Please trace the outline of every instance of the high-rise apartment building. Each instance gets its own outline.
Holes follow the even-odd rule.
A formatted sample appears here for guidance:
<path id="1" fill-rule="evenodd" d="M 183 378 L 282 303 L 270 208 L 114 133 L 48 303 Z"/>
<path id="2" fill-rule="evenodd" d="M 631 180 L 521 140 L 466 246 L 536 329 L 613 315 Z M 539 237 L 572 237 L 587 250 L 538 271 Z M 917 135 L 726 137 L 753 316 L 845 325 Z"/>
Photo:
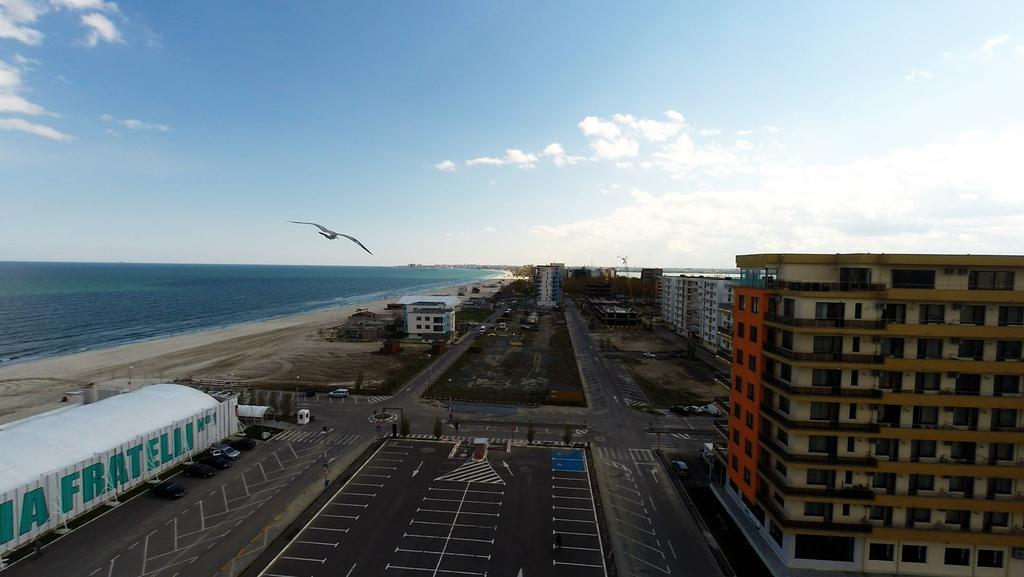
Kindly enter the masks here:
<path id="1" fill-rule="evenodd" d="M 661 276 L 661 289 L 659 298 L 663 323 L 678 334 L 693 338 L 710 351 L 728 350 L 731 335 L 725 335 L 721 329 L 731 325 L 729 307 L 732 301 L 732 291 L 733 279 L 727 278 L 679 275 L 681 276 Z"/>
<path id="2" fill-rule="evenodd" d="M 538 306 L 556 306 L 562 302 L 562 292 L 563 282 L 566 277 L 566 269 L 564 264 L 560 263 L 552 263 L 549 265 L 540 265 L 535 267 L 534 272 L 534 281 L 537 297 L 537 302 Z"/>
<path id="3" fill-rule="evenodd" d="M 1024 576 L 1024 399 L 1021 395 L 1024 333 L 1024 256 L 853 254 L 762 254 L 737 256 L 741 277 L 734 290 L 732 379 L 725 486 L 714 488 L 728 509 L 749 520 L 749 538 L 777 574 L 806 575 L 824 570 L 903 575 Z"/>

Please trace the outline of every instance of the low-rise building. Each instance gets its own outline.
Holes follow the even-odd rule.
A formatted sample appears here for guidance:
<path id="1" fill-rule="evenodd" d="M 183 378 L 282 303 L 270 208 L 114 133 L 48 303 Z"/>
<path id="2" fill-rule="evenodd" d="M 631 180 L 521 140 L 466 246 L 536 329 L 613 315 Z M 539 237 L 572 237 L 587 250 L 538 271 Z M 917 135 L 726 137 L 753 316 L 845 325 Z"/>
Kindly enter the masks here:
<path id="1" fill-rule="evenodd" d="M 411 295 L 402 297 L 399 302 L 404 308 L 404 317 L 405 331 L 409 336 L 432 340 L 449 340 L 453 337 L 455 328 L 455 309 L 460 303 L 460 298 L 452 296 Z"/>

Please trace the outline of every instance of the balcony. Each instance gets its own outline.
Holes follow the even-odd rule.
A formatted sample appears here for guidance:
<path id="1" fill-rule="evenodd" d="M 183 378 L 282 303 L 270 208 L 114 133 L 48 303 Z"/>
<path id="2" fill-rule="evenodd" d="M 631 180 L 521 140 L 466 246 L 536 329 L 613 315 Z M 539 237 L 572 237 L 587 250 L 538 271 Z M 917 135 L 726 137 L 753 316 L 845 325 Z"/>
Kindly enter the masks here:
<path id="1" fill-rule="evenodd" d="M 887 322 L 883 320 L 843 319 L 839 318 L 835 319 L 821 319 L 799 318 L 778 314 L 770 310 L 765 317 L 767 321 L 794 327 L 838 328 L 883 330 L 887 327 Z"/>
<path id="2" fill-rule="evenodd" d="M 759 462 L 758 467 L 761 476 L 768 479 L 783 495 L 844 499 L 857 500 L 871 500 L 875 499 L 875 493 L 872 489 L 865 487 L 851 487 L 841 488 L 792 486 L 776 471 L 767 465 Z"/>
<path id="3" fill-rule="evenodd" d="M 791 430 L 832 431 L 877 432 L 881 429 L 874 423 L 859 423 L 843 422 L 836 420 L 808 421 L 793 421 L 786 415 L 768 404 L 762 403 L 760 407 L 761 414 Z"/>
<path id="4" fill-rule="evenodd" d="M 807 281 L 789 281 L 782 279 L 765 279 L 765 288 L 793 291 L 808 292 L 882 292 L 887 290 L 887 285 L 883 283 L 851 282 Z"/>
<path id="5" fill-rule="evenodd" d="M 835 387 L 805 386 L 795 386 L 776 376 L 766 373 L 762 373 L 761 377 L 762 381 L 771 385 L 792 395 L 824 396 L 831 397 L 862 398 L 882 398 L 882 391 L 875 389 L 866 389 L 846 388 L 839 386 Z"/>
<path id="6" fill-rule="evenodd" d="M 771 499 L 758 495 L 758 502 L 763 508 L 770 512 L 772 516 L 778 524 L 786 528 L 817 530 L 871 533 L 873 526 L 865 522 L 857 523 L 844 523 L 823 519 L 819 521 L 792 520 L 787 517 L 784 511 L 779 508 Z"/>
<path id="7" fill-rule="evenodd" d="M 869 456 L 859 457 L 851 457 L 832 454 L 794 454 L 790 453 L 774 439 L 764 434 L 760 434 L 759 439 L 762 445 L 786 463 L 794 463 L 828 465 L 844 465 L 874 467 L 878 464 L 877 459 Z"/>
<path id="8" fill-rule="evenodd" d="M 867 363 L 870 364 L 882 364 L 884 360 L 883 356 L 872 354 L 825 352 L 796 352 L 772 343 L 763 343 L 763 351 L 796 361 L 827 362 Z"/>

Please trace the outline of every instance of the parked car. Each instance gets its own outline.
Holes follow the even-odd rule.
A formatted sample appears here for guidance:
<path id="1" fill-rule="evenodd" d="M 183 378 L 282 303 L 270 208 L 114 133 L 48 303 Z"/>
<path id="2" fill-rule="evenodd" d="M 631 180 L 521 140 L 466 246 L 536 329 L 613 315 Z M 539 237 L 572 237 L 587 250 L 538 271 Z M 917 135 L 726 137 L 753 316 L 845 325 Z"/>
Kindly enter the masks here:
<path id="1" fill-rule="evenodd" d="M 345 398 L 349 396 L 350 390 L 347 388 L 338 388 L 328 393 L 329 397 L 338 398 Z"/>
<path id="2" fill-rule="evenodd" d="M 215 475 L 217 471 L 216 469 L 208 465 L 201 463 L 193 463 L 184 467 L 183 474 L 188 477 L 209 478 Z"/>
<path id="3" fill-rule="evenodd" d="M 657 358 L 657 355 L 651 352 L 643 352 L 642 355 L 643 357 L 650 358 Z"/>
<path id="4" fill-rule="evenodd" d="M 170 500 L 181 498 L 189 492 L 186 488 L 172 481 L 164 481 L 150 489 L 150 493 L 155 496 Z"/>
<path id="5" fill-rule="evenodd" d="M 680 406 L 676 405 L 670 407 L 670 411 L 677 414 L 682 415 L 689 415 L 693 414 L 691 408 L 686 406 Z"/>
<path id="6" fill-rule="evenodd" d="M 234 460 L 240 457 L 241 453 L 236 449 L 227 444 L 221 443 L 215 443 L 210 446 L 211 454 L 215 456 L 221 454 L 232 460 Z"/>
<path id="7" fill-rule="evenodd" d="M 677 460 L 672 462 L 673 468 L 677 475 L 686 479 L 689 475 L 689 469 L 687 464 L 682 461 Z"/>
<path id="8" fill-rule="evenodd" d="M 256 443 L 253 439 L 245 437 L 246 438 L 241 438 L 231 442 L 230 446 L 238 450 L 243 451 L 248 451 L 253 449 L 256 447 Z"/>
<path id="9" fill-rule="evenodd" d="M 231 460 L 224 456 L 220 455 L 211 455 L 200 460 L 201 463 L 219 470 L 223 470 L 231 467 L 232 463 Z"/>

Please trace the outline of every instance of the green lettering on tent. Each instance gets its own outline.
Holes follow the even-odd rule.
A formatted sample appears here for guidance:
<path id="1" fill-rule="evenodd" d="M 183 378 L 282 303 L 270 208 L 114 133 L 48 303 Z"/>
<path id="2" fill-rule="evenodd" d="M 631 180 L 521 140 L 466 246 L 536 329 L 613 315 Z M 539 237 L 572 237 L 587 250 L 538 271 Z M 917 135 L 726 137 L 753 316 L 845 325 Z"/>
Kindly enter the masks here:
<path id="1" fill-rule="evenodd" d="M 34 526 L 43 526 L 48 522 L 49 516 L 44 489 L 40 487 L 24 494 L 22 501 L 19 532 L 19 536 L 30 532 Z"/>
<path id="2" fill-rule="evenodd" d="M 160 452 L 160 458 L 162 463 L 170 463 L 173 459 L 173 455 L 170 451 L 171 447 L 167 433 L 162 433 L 159 438 Z"/>
<path id="3" fill-rule="evenodd" d="M 111 487 L 115 488 L 119 485 L 123 485 L 128 483 L 130 479 L 128 473 L 124 453 L 116 453 L 110 457 L 108 468 L 108 479 Z"/>
<path id="4" fill-rule="evenodd" d="M 62 512 L 66 514 L 74 508 L 75 502 L 75 494 L 79 492 L 80 488 L 76 482 L 80 475 L 78 472 L 73 472 L 61 478 L 60 484 L 61 488 L 61 506 Z"/>
<path id="5" fill-rule="evenodd" d="M 186 446 L 188 451 L 192 451 L 194 447 L 194 440 L 193 423 L 190 422 L 185 424 L 185 440 Z"/>
<path id="6" fill-rule="evenodd" d="M 130 461 L 131 471 L 131 475 L 133 479 L 138 478 L 141 474 L 141 460 L 140 456 L 144 446 L 140 444 L 129 448 L 126 452 L 128 455 Z"/>
<path id="7" fill-rule="evenodd" d="M 0 545 L 4 544 L 14 539 L 14 501 L 7 501 L 0 504 Z"/>
<path id="8" fill-rule="evenodd" d="M 183 454 L 182 436 L 182 432 L 180 427 L 176 427 L 173 431 L 173 445 L 174 457 L 176 458 Z"/>
<path id="9" fill-rule="evenodd" d="M 204 417 L 200 416 L 197 420 L 196 422 L 197 426 L 197 432 L 201 432 L 204 431 L 206 423 Z"/>
<path id="10" fill-rule="evenodd" d="M 159 439 L 157 437 L 146 441 L 147 470 L 155 469 L 160 464 L 157 458 L 158 454 L 157 455 Z"/>
<path id="11" fill-rule="evenodd" d="M 104 467 L 103 463 L 96 463 L 85 467 L 82 471 L 83 499 L 86 503 L 91 501 L 96 497 L 102 495 L 106 490 L 104 479 Z"/>

